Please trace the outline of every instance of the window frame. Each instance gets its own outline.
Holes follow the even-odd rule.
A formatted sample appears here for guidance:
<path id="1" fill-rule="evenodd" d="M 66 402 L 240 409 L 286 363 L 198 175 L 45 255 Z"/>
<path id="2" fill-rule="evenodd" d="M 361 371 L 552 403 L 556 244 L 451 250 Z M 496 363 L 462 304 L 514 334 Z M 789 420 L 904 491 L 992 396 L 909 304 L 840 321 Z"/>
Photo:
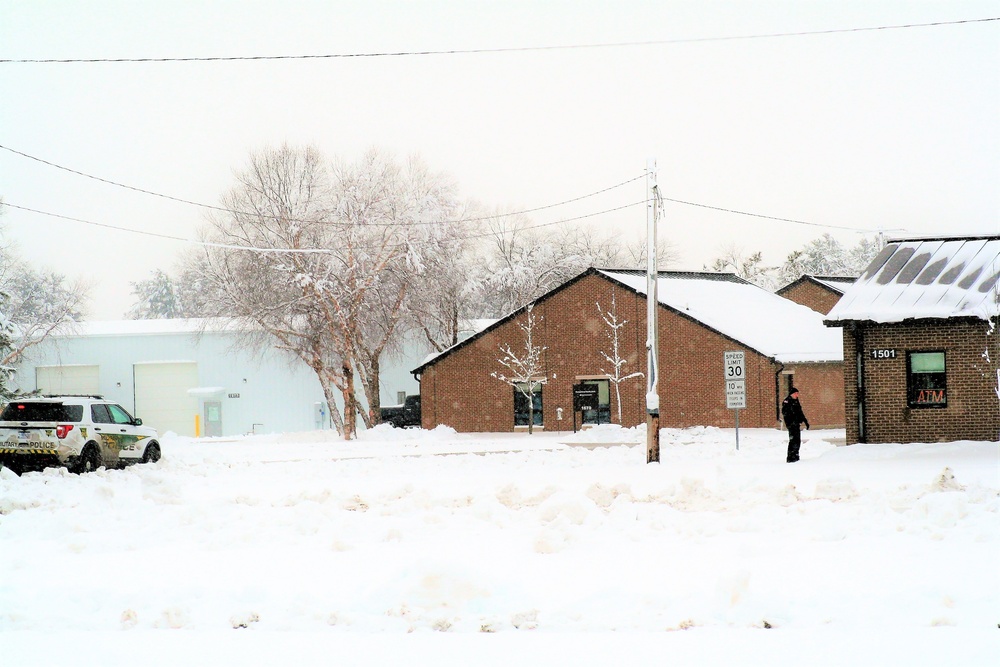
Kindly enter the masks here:
<path id="1" fill-rule="evenodd" d="M 525 428 L 529 427 L 528 420 L 529 413 L 527 407 L 528 397 L 521 387 L 530 383 L 517 383 L 517 385 L 512 387 L 514 393 L 513 416 L 515 428 Z M 533 427 L 544 427 L 543 409 L 543 383 L 536 384 L 532 393 L 534 408 L 533 414 L 534 422 Z M 519 404 L 523 404 L 523 410 L 519 410 Z"/>
<path id="2" fill-rule="evenodd" d="M 947 351 L 942 349 L 934 349 L 930 350 L 912 350 L 906 352 L 906 399 L 908 408 L 917 409 L 938 409 L 947 408 L 948 404 L 947 369 Z M 928 355 L 931 354 L 940 354 L 943 370 L 939 371 L 913 371 L 913 355 Z M 938 402 L 920 402 L 916 400 L 918 392 L 927 390 L 940 391 L 943 400 Z M 918 377 L 922 380 L 929 380 L 930 382 L 917 382 Z"/>
<path id="3" fill-rule="evenodd" d="M 91 405 L 91 419 L 94 424 L 113 424 L 114 422 L 108 409 L 107 404 L 96 403 Z"/>

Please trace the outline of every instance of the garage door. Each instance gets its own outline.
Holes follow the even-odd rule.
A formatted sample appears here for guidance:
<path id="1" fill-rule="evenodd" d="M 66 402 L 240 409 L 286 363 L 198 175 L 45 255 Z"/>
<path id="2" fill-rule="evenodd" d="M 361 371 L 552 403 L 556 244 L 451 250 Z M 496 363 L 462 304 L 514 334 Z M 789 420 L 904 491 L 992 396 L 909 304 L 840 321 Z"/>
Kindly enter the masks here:
<path id="1" fill-rule="evenodd" d="M 198 408 L 197 398 L 188 395 L 188 390 L 198 386 L 197 364 L 193 362 L 165 362 L 134 364 L 135 408 L 136 416 L 142 419 L 143 423 L 157 429 L 160 434 L 170 431 L 186 436 L 195 436 L 195 418 Z"/>
<path id="2" fill-rule="evenodd" d="M 75 394 L 90 395 L 99 394 L 100 390 L 99 373 L 99 365 L 63 365 L 61 366 L 44 366 L 36 367 L 36 386 L 42 394 Z"/>

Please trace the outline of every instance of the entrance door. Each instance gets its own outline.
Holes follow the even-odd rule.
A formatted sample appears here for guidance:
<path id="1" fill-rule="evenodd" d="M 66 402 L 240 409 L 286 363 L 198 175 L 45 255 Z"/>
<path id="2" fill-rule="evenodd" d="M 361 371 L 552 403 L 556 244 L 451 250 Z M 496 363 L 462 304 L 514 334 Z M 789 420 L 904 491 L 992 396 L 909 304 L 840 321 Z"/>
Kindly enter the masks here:
<path id="1" fill-rule="evenodd" d="M 579 384 L 589 384 L 597 387 L 597 410 L 583 410 L 583 424 L 611 424 L 611 382 L 608 380 L 582 380 Z"/>
<path id="2" fill-rule="evenodd" d="M 593 385 L 597 387 L 597 408 L 593 410 L 582 410 L 582 423 L 590 425 L 611 423 L 610 394 L 610 384 L 609 380 L 582 380 L 581 383 L 587 385 Z"/>
<path id="3" fill-rule="evenodd" d="M 222 436 L 222 403 L 219 401 L 205 401 L 204 406 L 205 437 L 218 437 Z"/>
<path id="4" fill-rule="evenodd" d="M 783 376 L 783 383 L 784 385 L 782 395 L 778 397 L 779 401 L 789 394 L 791 389 L 794 385 L 794 374 L 789 373 L 785 373 Z"/>

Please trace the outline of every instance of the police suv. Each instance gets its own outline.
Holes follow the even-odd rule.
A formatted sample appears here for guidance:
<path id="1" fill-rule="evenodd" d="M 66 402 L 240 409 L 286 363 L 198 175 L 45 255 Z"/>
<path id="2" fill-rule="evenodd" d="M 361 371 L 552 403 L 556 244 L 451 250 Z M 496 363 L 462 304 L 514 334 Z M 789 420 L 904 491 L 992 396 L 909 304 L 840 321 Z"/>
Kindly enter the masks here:
<path id="1" fill-rule="evenodd" d="M 156 430 L 142 425 L 141 419 L 133 418 L 124 408 L 97 395 L 75 396 L 66 395 L 33 397 L 12 400 L 0 414 L 0 463 L 18 473 L 53 466 L 63 466 L 76 473 L 90 472 L 101 467 L 123 467 L 133 463 L 158 461 L 161 453 Z"/>

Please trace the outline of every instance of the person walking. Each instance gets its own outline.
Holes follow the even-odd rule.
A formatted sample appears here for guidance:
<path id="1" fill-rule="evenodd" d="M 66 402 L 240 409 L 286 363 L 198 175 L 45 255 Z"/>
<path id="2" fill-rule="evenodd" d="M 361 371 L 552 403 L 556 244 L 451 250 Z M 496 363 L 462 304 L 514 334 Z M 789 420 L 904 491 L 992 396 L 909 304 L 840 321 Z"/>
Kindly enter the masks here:
<path id="1" fill-rule="evenodd" d="M 781 413 L 789 435 L 787 455 L 786 462 L 791 463 L 799 461 L 799 453 L 801 442 L 801 425 L 805 424 L 806 430 L 810 428 L 808 420 L 804 414 L 799 399 L 799 390 L 791 386 L 788 396 L 782 401 Z"/>

